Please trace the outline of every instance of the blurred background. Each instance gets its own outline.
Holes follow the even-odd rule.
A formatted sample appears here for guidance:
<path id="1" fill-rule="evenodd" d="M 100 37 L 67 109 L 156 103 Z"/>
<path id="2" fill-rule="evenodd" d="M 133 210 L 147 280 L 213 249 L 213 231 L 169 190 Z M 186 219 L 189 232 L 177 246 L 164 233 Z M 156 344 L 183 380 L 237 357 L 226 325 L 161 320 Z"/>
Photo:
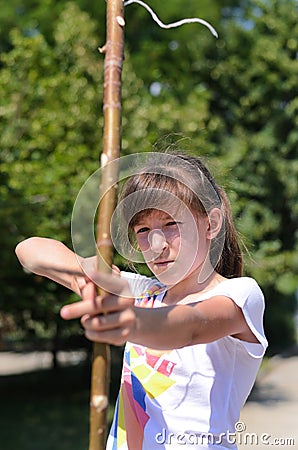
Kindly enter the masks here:
<path id="1" fill-rule="evenodd" d="M 75 299 L 75 295 L 51 282 L 23 271 L 14 254 L 16 244 L 26 238 L 35 235 L 59 239 L 71 247 L 70 224 L 73 205 L 80 188 L 89 175 L 98 168 L 102 137 L 103 56 L 96 49 L 105 42 L 105 1 L 11 0 L 0 6 L 0 266 L 0 444 L 1 450 L 86 449 L 88 440 L 90 346 L 83 336 L 78 321 L 64 323 L 59 316 L 60 306 Z M 246 274 L 257 279 L 265 293 L 267 306 L 265 324 L 269 345 L 263 371 L 270 370 L 271 362 L 297 353 L 298 248 L 298 149 L 298 17 L 297 0 L 173 0 L 166 2 L 147 0 L 149 4 L 165 23 L 188 17 L 199 17 L 209 21 L 218 31 L 220 37 L 216 40 L 204 26 L 194 24 L 171 30 L 162 30 L 154 23 L 146 10 L 137 5 L 126 7 L 125 60 L 123 78 L 123 154 L 153 150 L 155 142 L 172 132 L 187 137 L 186 145 L 193 153 L 203 156 L 219 184 L 224 186 L 230 198 L 235 219 L 245 250 Z M 113 348 L 111 394 L 112 406 L 117 392 L 122 350 Z M 117 256 L 115 261 L 123 268 L 123 261 Z"/>

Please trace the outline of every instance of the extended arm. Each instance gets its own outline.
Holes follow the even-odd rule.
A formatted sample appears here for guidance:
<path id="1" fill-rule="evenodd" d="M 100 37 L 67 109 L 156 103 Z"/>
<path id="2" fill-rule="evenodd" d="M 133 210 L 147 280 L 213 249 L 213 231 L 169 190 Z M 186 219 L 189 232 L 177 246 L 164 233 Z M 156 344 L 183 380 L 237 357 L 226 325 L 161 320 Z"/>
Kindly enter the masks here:
<path id="1" fill-rule="evenodd" d="M 52 239 L 36 237 L 32 237 L 23 241 L 16 246 L 16 254 L 21 264 L 29 271 L 51 279 L 74 291 L 79 295 L 81 290 L 85 283 L 85 276 L 82 269 L 82 263 L 87 260 L 77 255 L 62 243 L 56 240 Z M 95 257 L 87 258 L 90 264 L 95 264 Z M 77 272 L 82 273 L 82 277 L 72 275 Z"/>
<path id="2" fill-rule="evenodd" d="M 184 304 L 151 309 L 135 307 L 133 298 L 129 294 L 126 283 L 122 280 L 97 274 L 98 282 L 103 285 L 106 290 L 114 293 L 104 298 L 95 296 L 88 281 L 83 291 L 83 301 L 75 304 L 65 306 L 61 312 L 62 318 L 69 319 L 81 317 L 82 323 L 86 331 L 86 337 L 93 341 L 106 342 L 118 345 L 123 344 L 126 340 L 149 347 L 157 349 L 173 349 L 195 344 L 211 342 L 225 336 L 231 335 L 250 342 L 258 342 L 248 326 L 241 310 L 232 300 L 224 296 L 216 296 L 202 302 L 184 305 Z"/>
<path id="3" fill-rule="evenodd" d="M 234 336 L 246 340 L 257 342 L 247 325 L 241 310 L 230 298 L 223 296 L 215 296 L 202 302 L 187 304 L 176 305 L 155 309 L 136 308 L 136 323 L 130 339 L 133 342 L 143 344 L 144 339 L 146 346 L 159 349 L 169 349 L 178 348 L 186 346 L 211 342 L 226 336 Z"/>

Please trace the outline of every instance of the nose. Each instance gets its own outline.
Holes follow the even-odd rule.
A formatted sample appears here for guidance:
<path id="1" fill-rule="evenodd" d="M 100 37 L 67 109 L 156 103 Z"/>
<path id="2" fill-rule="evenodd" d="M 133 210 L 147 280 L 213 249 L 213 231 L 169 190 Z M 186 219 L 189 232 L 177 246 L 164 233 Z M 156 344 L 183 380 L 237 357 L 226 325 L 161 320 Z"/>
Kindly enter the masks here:
<path id="1" fill-rule="evenodd" d="M 165 248 L 167 246 L 167 242 L 164 233 L 160 230 L 155 229 L 149 232 L 148 238 L 149 244 L 152 252 L 160 254 Z"/>

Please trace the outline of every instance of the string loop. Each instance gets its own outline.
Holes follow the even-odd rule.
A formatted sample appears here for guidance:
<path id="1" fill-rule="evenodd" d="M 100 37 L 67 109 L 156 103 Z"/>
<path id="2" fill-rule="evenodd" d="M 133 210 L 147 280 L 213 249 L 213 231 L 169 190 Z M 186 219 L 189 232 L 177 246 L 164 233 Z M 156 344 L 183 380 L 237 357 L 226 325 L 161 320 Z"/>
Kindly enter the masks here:
<path id="1" fill-rule="evenodd" d="M 168 29 L 177 27 L 181 26 L 185 24 L 194 23 L 199 23 L 207 27 L 213 35 L 217 38 L 218 38 L 218 34 L 211 24 L 204 20 L 199 18 L 190 18 L 182 19 L 178 21 L 168 24 L 164 24 L 158 17 L 154 11 L 144 2 L 141 0 L 128 0 L 124 1 L 124 6 L 126 6 L 131 4 L 136 3 L 144 7 L 151 15 L 153 19 L 161 28 Z"/>

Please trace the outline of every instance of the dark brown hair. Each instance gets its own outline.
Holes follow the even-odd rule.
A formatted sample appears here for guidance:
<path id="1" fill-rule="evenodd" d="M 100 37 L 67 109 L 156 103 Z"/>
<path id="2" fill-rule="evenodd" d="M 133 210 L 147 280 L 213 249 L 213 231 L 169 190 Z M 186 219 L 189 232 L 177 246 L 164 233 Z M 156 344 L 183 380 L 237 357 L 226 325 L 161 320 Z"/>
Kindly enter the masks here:
<path id="1" fill-rule="evenodd" d="M 242 254 L 234 225 L 229 201 L 225 192 L 222 188 L 217 186 L 208 169 L 199 158 L 175 151 L 161 153 L 157 152 L 149 155 L 147 164 L 137 173 L 129 178 L 121 191 L 121 200 L 127 199 L 131 194 L 138 193 L 130 198 L 129 208 L 124 207 L 122 212 L 130 231 L 143 215 L 154 209 L 162 209 L 171 202 L 178 208 L 181 202 L 188 207 L 196 214 L 206 216 L 211 209 L 215 207 L 221 209 L 223 218 L 223 226 L 218 236 L 211 240 L 210 259 L 216 271 L 223 276 L 229 278 L 241 276 L 243 267 Z"/>

